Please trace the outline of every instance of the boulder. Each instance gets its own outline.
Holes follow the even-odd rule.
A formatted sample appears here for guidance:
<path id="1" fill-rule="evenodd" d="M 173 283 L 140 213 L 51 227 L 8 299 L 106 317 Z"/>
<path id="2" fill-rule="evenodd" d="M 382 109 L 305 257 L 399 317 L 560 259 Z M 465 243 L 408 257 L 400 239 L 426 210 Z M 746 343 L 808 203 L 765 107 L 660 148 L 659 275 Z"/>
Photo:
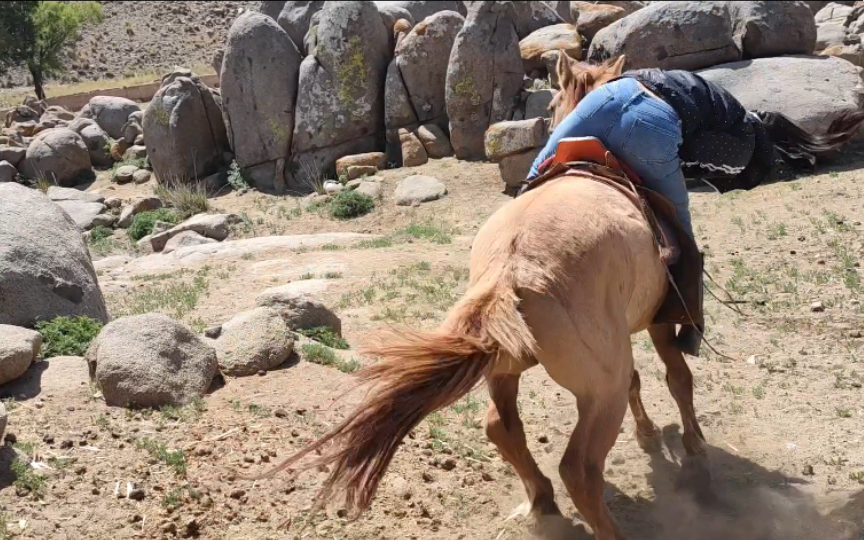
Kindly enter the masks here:
<path id="1" fill-rule="evenodd" d="M 288 358 L 293 350 L 294 339 L 288 327 L 277 310 L 266 307 L 257 307 L 248 311 L 241 313 L 222 325 L 220 336 L 213 342 L 217 350 L 219 365 L 223 373 L 233 376 L 245 376 L 254 375 L 261 371 L 271 370 L 283 364 Z"/>
<path id="2" fill-rule="evenodd" d="M 300 69 L 292 146 L 293 161 L 301 176 L 300 185 L 308 181 L 310 176 L 332 169 L 336 159 L 345 155 L 376 150 L 383 132 L 384 82 L 389 56 L 387 32 L 373 3 L 357 1 L 327 2 L 320 12 L 320 23 L 317 29 L 317 44 L 315 56 L 309 56 L 302 62 Z"/>
<path id="3" fill-rule="evenodd" d="M 43 121 L 47 119 L 54 119 L 68 122 L 75 120 L 75 114 L 60 106 L 54 105 L 47 107 L 40 117 L 40 121 Z"/>
<path id="4" fill-rule="evenodd" d="M 129 407 L 145 407 L 182 406 L 203 395 L 207 390 L 217 372 L 217 359 L 216 350 L 204 342 L 187 327 L 162 314 L 152 313 L 117 319 L 105 326 L 89 347 L 85 355 L 92 381 L 99 385 L 107 405 Z"/>
<path id="5" fill-rule="evenodd" d="M 140 169 L 136 166 L 132 165 L 126 165 L 120 167 L 115 170 L 113 179 L 116 183 L 121 184 L 125 184 L 131 182 L 135 173 Z"/>
<path id="6" fill-rule="evenodd" d="M 779 112 L 787 116 L 802 128 L 811 132 L 824 133 L 832 121 L 842 111 L 858 109 L 863 106 L 861 90 L 862 86 L 858 68 L 845 60 L 833 57 L 786 56 L 731 63 L 699 71 L 701 76 L 727 89 L 749 110 L 759 110 Z"/>
<path id="7" fill-rule="evenodd" d="M 353 180 L 358 179 L 365 176 L 371 176 L 375 174 L 378 170 L 375 166 L 352 166 L 347 168 L 347 176 L 349 180 Z"/>
<path id="8" fill-rule="evenodd" d="M 103 322 L 107 321 L 108 315 L 88 250 L 80 231 L 70 217 L 43 193 L 14 183 L 0 184 L 0 324 L 30 326 L 37 320 L 48 320 L 60 316 L 85 315 Z"/>
<path id="9" fill-rule="evenodd" d="M 379 10 L 386 7 L 388 9 L 392 8 L 403 9 L 410 14 L 414 22 L 418 23 L 431 16 L 443 11 L 450 11 L 464 14 L 464 8 L 460 6 L 461 2 L 453 1 L 432 1 L 413 0 L 409 1 L 398 1 L 388 2 L 384 5 L 379 6 Z"/>
<path id="10" fill-rule="evenodd" d="M 524 72 L 519 51 L 518 38 L 512 17 L 512 2 L 477 1 L 471 5 L 465 24 L 458 35 L 451 52 L 447 75 L 445 97 L 448 116 L 450 120 L 450 140 L 456 156 L 461 159 L 480 159 L 484 158 L 483 137 L 489 125 L 511 119 L 521 87 Z"/>
<path id="11" fill-rule="evenodd" d="M 96 216 L 91 220 L 90 228 L 93 229 L 100 227 L 104 228 L 113 229 L 118 221 L 118 216 L 113 214 L 108 213 L 104 213 Z"/>
<path id="12" fill-rule="evenodd" d="M 729 2 L 731 16 L 734 22 L 734 37 L 744 59 L 748 59 L 795 54 L 813 54 L 816 46 L 817 29 L 813 13 L 804 2 L 796 1 L 770 2 L 750 1 Z"/>
<path id="13" fill-rule="evenodd" d="M 627 57 L 626 69 L 637 69 L 649 67 L 694 70 L 740 59 L 740 50 L 733 37 L 733 23 L 727 2 L 657 2 L 619 20 L 597 32 L 592 40 L 587 59 L 597 62 L 616 57 L 624 53 Z"/>
<path id="14" fill-rule="evenodd" d="M 396 162 L 401 162 L 401 150 L 399 146 L 398 129 L 405 128 L 411 130 L 417 127 L 419 123 L 399 68 L 397 58 L 389 63 L 385 81 L 385 100 L 384 119 L 386 131 L 387 147 L 387 159 Z"/>
<path id="15" fill-rule="evenodd" d="M 285 2 L 277 18 L 278 24 L 292 41 L 298 50 L 304 50 L 304 39 L 310 27 L 312 17 L 324 7 L 325 1 L 305 1 L 299 0 Z M 294 83 L 296 86 L 296 78 Z"/>
<path id="16" fill-rule="evenodd" d="M 128 228 L 132 223 L 135 215 L 142 212 L 155 210 L 163 206 L 163 202 L 157 197 L 146 197 L 133 201 L 122 209 L 116 226 L 123 228 Z"/>
<path id="17" fill-rule="evenodd" d="M 0 159 L 9 162 L 12 166 L 17 168 L 19 166 L 26 156 L 26 148 L 14 146 L 0 146 Z"/>
<path id="18" fill-rule="evenodd" d="M 541 118 L 533 118 L 525 120 L 502 122 L 490 126 L 485 135 L 485 150 L 487 159 L 493 162 L 498 162 L 504 157 L 542 146 L 547 138 L 547 131 L 545 121 Z"/>
<path id="19" fill-rule="evenodd" d="M 167 242 L 176 235 L 185 231 L 193 231 L 206 237 L 219 241 L 226 239 L 230 232 L 230 226 L 241 221 L 240 217 L 234 214 L 209 214 L 204 213 L 198 214 L 179 224 L 165 231 L 153 234 L 151 238 L 151 242 L 154 251 L 158 252 L 163 250 Z"/>
<path id="20" fill-rule="evenodd" d="M 123 133 L 122 138 L 128 145 L 135 145 L 138 138 L 143 136 L 143 129 L 139 120 L 131 119 L 126 122 L 123 127 L 122 132 Z"/>
<path id="21" fill-rule="evenodd" d="M 578 17 L 576 22 L 576 26 L 580 34 L 584 36 L 590 42 L 600 30 L 625 17 L 629 13 L 623 8 L 618 6 L 588 2 L 577 1 L 571 3 L 574 4 L 574 9 L 578 9 Z"/>
<path id="22" fill-rule="evenodd" d="M 3 439 L 5 434 L 5 430 L 7 426 L 8 422 L 8 415 L 7 410 L 4 404 L 0 401 L 0 439 Z"/>
<path id="23" fill-rule="evenodd" d="M 247 12 L 236 19 L 229 30 L 221 79 L 223 114 L 229 141 L 237 162 L 241 167 L 246 168 L 289 158 L 294 122 L 294 115 L 299 67 L 302 59 L 294 43 L 285 31 L 270 18 L 255 12 Z M 283 13 L 292 6 L 311 2 L 286 2 Z M 285 184 L 284 178 L 270 180 L 270 184 L 281 186 Z M 256 180 L 255 175 L 250 175 L 252 181 Z"/>
<path id="24" fill-rule="evenodd" d="M 852 13 L 853 9 L 851 6 L 847 6 L 834 3 L 830 3 L 816 13 L 814 19 L 817 29 L 817 37 L 815 47 L 815 51 L 823 51 L 831 47 L 841 47 L 845 45 L 846 37 L 848 33 L 847 23 L 847 19 Z"/>
<path id="25" fill-rule="evenodd" d="M 453 152 L 449 139 L 439 125 L 435 124 L 426 124 L 419 127 L 415 133 L 414 133 L 424 147 L 429 158 L 436 159 L 452 156 Z"/>
<path id="26" fill-rule="evenodd" d="M 146 146 L 138 145 L 133 145 L 128 148 L 123 154 L 123 160 L 133 160 L 142 159 L 147 157 L 147 153 Z"/>
<path id="27" fill-rule="evenodd" d="M 77 115 L 81 118 L 93 119 L 110 137 L 117 139 L 123 137 L 123 127 L 132 113 L 141 110 L 139 105 L 130 99 L 110 96 L 94 96 Z"/>
<path id="28" fill-rule="evenodd" d="M 411 206 L 426 202 L 437 200 L 447 194 L 446 186 L 439 180 L 433 177 L 418 175 L 414 175 L 406 178 L 397 185 L 395 192 L 395 196 L 396 204 L 400 206 Z"/>
<path id="29" fill-rule="evenodd" d="M 384 153 L 380 152 L 371 152 L 369 153 L 345 156 L 335 161 L 336 173 L 339 176 L 344 176 L 348 174 L 348 167 L 360 167 L 362 166 L 373 167 L 378 170 L 382 170 L 386 169 L 386 157 Z"/>
<path id="30" fill-rule="evenodd" d="M 381 197 L 382 191 L 382 187 L 380 182 L 370 181 L 361 181 L 354 191 L 361 193 L 370 197 L 377 200 Z"/>
<path id="31" fill-rule="evenodd" d="M 517 1 L 512 3 L 514 9 L 513 20 L 518 38 L 523 39 L 541 28 L 569 22 L 545 2 L 541 1 Z"/>
<path id="32" fill-rule="evenodd" d="M 27 149 L 26 155 L 21 167 L 21 172 L 26 176 L 32 179 L 43 177 L 61 186 L 74 186 L 81 180 L 81 174 L 91 170 L 91 163 L 88 148 L 80 135 L 66 128 L 54 128 L 40 133 L 31 143 Z"/>
<path id="33" fill-rule="evenodd" d="M 12 164 L 5 160 L 0 160 L 0 183 L 9 182 L 15 181 L 18 171 Z"/>
<path id="34" fill-rule="evenodd" d="M 181 248 L 189 246 L 218 243 L 218 241 L 204 236 L 190 230 L 179 233 L 169 239 L 166 243 L 162 251 L 162 253 L 166 254 Z"/>
<path id="35" fill-rule="evenodd" d="M 499 163 L 499 171 L 503 181 L 508 188 L 514 188 L 518 186 L 520 182 L 526 179 L 534 160 L 539 153 L 539 149 L 532 149 L 516 154 L 504 157 Z"/>
<path id="36" fill-rule="evenodd" d="M 150 170 L 144 169 L 138 169 L 133 173 L 132 177 L 132 181 L 137 185 L 144 184 L 150 181 L 152 174 Z"/>
<path id="37" fill-rule="evenodd" d="M 30 366 L 37 358 L 42 345 L 42 336 L 36 331 L 21 327 L 4 324 L 0 324 L 0 385 L 4 384 L 16 379 L 25 373 Z"/>
<path id="38" fill-rule="evenodd" d="M 454 11 L 439 11 L 416 25 L 399 44 L 394 60 L 399 70 L 414 112 L 420 123 L 436 123 L 444 129 L 448 126 L 445 97 L 445 88 L 449 58 L 455 40 L 465 21 L 461 15 Z"/>
<path id="39" fill-rule="evenodd" d="M 96 226 L 99 215 L 107 208 L 104 204 L 104 197 L 75 189 L 51 186 L 46 193 L 49 199 L 62 208 L 73 220 L 81 230 L 88 230 Z"/>
<path id="40" fill-rule="evenodd" d="M 32 122 L 36 124 L 40 118 L 41 114 L 29 106 L 23 105 L 19 105 L 6 112 L 5 119 L 5 127 L 10 127 L 15 123 Z"/>
<path id="41" fill-rule="evenodd" d="M 543 89 L 530 92 L 526 101 L 525 112 L 526 119 L 537 118 L 548 118 L 553 115 L 549 107 L 556 93 L 553 89 Z"/>
<path id="42" fill-rule="evenodd" d="M 581 38 L 576 26 L 569 24 L 558 24 L 536 30 L 520 41 L 519 46 L 525 73 L 529 73 L 536 69 L 545 69 L 542 59 L 542 55 L 550 51 L 557 51 L 564 50 L 567 55 L 580 62 L 582 58 L 582 51 Z"/>
<path id="43" fill-rule="evenodd" d="M 87 148 L 91 164 L 95 166 L 106 167 L 114 163 L 114 160 L 110 153 L 110 140 L 107 133 L 98 125 L 92 120 L 90 124 L 83 126 L 75 132 L 79 133 Z"/>
<path id="44" fill-rule="evenodd" d="M 223 165 L 223 154 L 230 150 L 222 114 L 219 95 L 201 82 L 197 76 L 188 71 L 178 69 L 164 77 L 161 85 L 144 113 L 142 125 L 146 136 L 146 151 L 158 179 L 166 181 L 186 181 L 207 176 L 216 172 Z"/>
<path id="45" fill-rule="evenodd" d="M 410 167 L 419 166 L 428 162 L 428 155 L 423 145 L 417 137 L 411 132 L 405 129 L 399 129 L 399 135 L 401 148 L 403 167 Z"/>
<path id="46" fill-rule="evenodd" d="M 286 2 L 285 0 L 263 0 L 260 4 L 258 10 L 260 12 L 275 20 L 277 19 L 283 7 Z"/>
<path id="47" fill-rule="evenodd" d="M 342 329 L 341 319 L 318 299 L 298 289 L 295 283 L 267 289 L 256 298 L 256 306 L 272 308 L 279 314 L 290 329 L 295 330 L 310 329 L 320 327 L 330 327 L 336 334 L 341 335 Z M 362 184 L 378 184 L 374 182 L 365 182 Z"/>

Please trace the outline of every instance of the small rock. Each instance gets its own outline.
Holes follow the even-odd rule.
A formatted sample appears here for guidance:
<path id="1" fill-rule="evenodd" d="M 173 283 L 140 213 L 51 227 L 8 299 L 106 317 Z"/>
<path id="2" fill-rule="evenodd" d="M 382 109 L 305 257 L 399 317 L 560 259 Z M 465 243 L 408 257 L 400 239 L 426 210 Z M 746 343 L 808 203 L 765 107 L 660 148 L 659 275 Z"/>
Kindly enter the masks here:
<path id="1" fill-rule="evenodd" d="M 426 124 L 417 129 L 415 134 L 423 145 L 430 159 L 438 159 L 448 157 L 453 155 L 453 148 L 447 136 L 441 128 L 436 124 Z"/>
<path id="2" fill-rule="evenodd" d="M 325 181 L 323 185 L 324 192 L 330 195 L 334 195 L 344 190 L 345 188 L 341 183 L 334 181 Z"/>
<path id="3" fill-rule="evenodd" d="M 216 339 L 220 336 L 222 329 L 222 325 L 215 325 L 217 326 L 212 326 L 204 330 L 204 335 L 211 339 Z"/>
<path id="4" fill-rule="evenodd" d="M 198 245 L 219 243 L 218 241 L 201 235 L 194 231 L 184 231 L 174 236 L 168 240 L 161 253 L 167 254 L 182 248 L 185 247 Z"/>
<path id="5" fill-rule="evenodd" d="M 144 184 L 150 181 L 152 174 L 150 170 L 144 169 L 139 169 L 133 174 L 132 178 L 133 182 L 137 185 Z"/>
<path id="6" fill-rule="evenodd" d="M 411 206 L 420 203 L 437 200 L 447 194 L 447 188 L 439 179 L 428 176 L 414 175 L 406 178 L 398 184 L 395 192 L 396 204 L 400 206 Z"/>
<path id="7" fill-rule="evenodd" d="M 549 440 L 548 436 L 544 435 L 543 435 L 539 437 L 538 438 L 538 442 L 542 444 L 546 444 L 550 441 Z"/>
<path id="8" fill-rule="evenodd" d="M 825 308 L 824 304 L 820 301 L 815 301 L 817 302 L 813 302 L 810 306 L 810 311 L 818 313 L 819 312 L 824 312 Z"/>
<path id="9" fill-rule="evenodd" d="M 14 433 L 10 432 L 5 434 L 4 438 L 4 442 L 8 445 L 13 445 L 17 443 L 17 437 Z"/>
<path id="10" fill-rule="evenodd" d="M 36 359 L 42 346 L 42 336 L 36 331 L 16 326 L 1 324 L 0 329 L 0 385 L 14 380 L 23 375 Z"/>
<path id="11" fill-rule="evenodd" d="M 403 165 L 405 167 L 413 167 L 422 165 L 428 162 L 428 154 L 425 148 L 416 135 L 406 129 L 403 128 L 398 131 L 401 146 Z"/>
<path id="12" fill-rule="evenodd" d="M 849 337 L 854 338 L 861 338 L 862 336 L 862 331 L 860 330 L 854 330 L 849 333 Z"/>
<path id="13" fill-rule="evenodd" d="M 230 496 L 233 500 L 234 499 L 238 500 L 243 498 L 246 494 L 245 490 L 241 489 L 236 489 L 232 491 L 231 490 Z"/>
<path id="14" fill-rule="evenodd" d="M 374 167 L 378 170 L 384 170 L 386 167 L 386 155 L 382 152 L 371 152 L 369 153 L 359 154 L 346 156 L 336 160 L 335 166 L 337 175 L 342 176 L 348 174 L 348 168 L 352 166 L 369 166 Z"/>
<path id="15" fill-rule="evenodd" d="M 441 463 L 441 468 L 447 471 L 450 471 L 456 468 L 457 464 L 457 462 L 452 458 L 447 458 Z"/>
<path id="16" fill-rule="evenodd" d="M 131 165 L 120 166 L 115 172 L 114 175 L 114 181 L 119 184 L 125 184 L 131 182 L 133 179 L 135 172 L 139 170 L 139 168 L 135 166 Z"/>
<path id="17" fill-rule="evenodd" d="M 184 524 L 183 535 L 185 537 L 190 537 L 197 536 L 200 530 L 200 526 L 196 519 L 192 518 Z"/>
<path id="18" fill-rule="evenodd" d="M 114 209 L 122 207 L 122 199 L 116 197 L 107 198 L 104 202 L 105 206 L 110 209 Z"/>
<path id="19" fill-rule="evenodd" d="M 284 418 L 288 417 L 288 412 L 283 409 L 276 409 L 274 412 L 274 416 L 278 418 Z"/>
<path id="20" fill-rule="evenodd" d="M 365 165 L 367 166 L 349 166 L 347 169 L 347 176 L 349 180 L 353 180 L 358 179 L 364 176 L 372 176 L 378 171 L 377 167 Z"/>
<path id="21" fill-rule="evenodd" d="M 429 483 L 431 483 L 435 481 L 435 479 L 431 472 L 425 470 L 422 474 L 422 478 L 424 482 Z"/>
<path id="22" fill-rule="evenodd" d="M 380 199 L 382 191 L 382 187 L 379 182 L 365 181 L 361 181 L 355 190 L 359 193 L 361 193 L 373 198 L 374 199 Z"/>
<path id="23" fill-rule="evenodd" d="M 60 448 L 61 450 L 70 449 L 72 448 L 74 444 L 73 441 L 69 440 L 65 440 L 60 443 Z"/>
<path id="24" fill-rule="evenodd" d="M 805 465 L 802 471 L 802 474 L 806 476 L 814 476 L 815 472 L 813 466 L 808 464 L 809 465 Z"/>
<path id="25" fill-rule="evenodd" d="M 53 444 L 55 440 L 54 436 L 49 434 L 45 434 L 47 435 L 44 435 L 42 440 L 47 444 Z"/>

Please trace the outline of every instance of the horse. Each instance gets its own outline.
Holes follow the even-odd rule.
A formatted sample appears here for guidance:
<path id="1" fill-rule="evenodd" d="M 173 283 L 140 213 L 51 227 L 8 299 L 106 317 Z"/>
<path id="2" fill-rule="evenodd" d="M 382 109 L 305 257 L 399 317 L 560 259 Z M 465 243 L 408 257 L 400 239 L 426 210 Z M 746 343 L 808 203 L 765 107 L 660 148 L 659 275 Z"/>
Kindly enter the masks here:
<path id="1" fill-rule="evenodd" d="M 342 494 L 348 517 L 357 518 L 368 508 L 402 440 L 428 415 L 452 404 L 484 381 L 490 394 L 484 432 L 521 479 L 528 499 L 521 509 L 539 519 L 560 515 L 550 479 L 543 474 L 529 450 L 516 402 L 522 373 L 540 364 L 554 382 L 574 395 L 579 418 L 557 469 L 573 503 L 599 540 L 625 540 L 603 497 L 605 461 L 619 433 L 628 405 L 634 417 L 636 440 L 647 452 L 657 447 L 661 433 L 646 413 L 640 394 L 640 376 L 634 365 L 630 335 L 646 329 L 667 371 L 665 380 L 682 416 L 685 476 L 696 485 L 711 485 L 706 445 L 693 405 L 693 377 L 682 353 L 674 345 L 675 326 L 651 324 L 670 284 L 651 226 L 642 211 L 622 192 L 590 178 L 588 174 L 572 170 L 509 201 L 489 217 L 478 232 L 471 247 L 469 287 L 435 331 L 383 330 L 373 333 L 359 352 L 379 359 L 356 374 L 360 382 L 372 388 L 358 408 L 320 438 L 256 478 L 262 478 L 290 468 L 296 472 L 324 466 L 330 471 L 316 498 L 316 510 L 335 495 Z M 620 75 L 624 58 L 594 66 L 571 62 L 562 51 L 557 67 L 561 89 L 553 104 L 556 125 L 592 89 Z M 300 463 L 313 452 L 317 457 Z"/>

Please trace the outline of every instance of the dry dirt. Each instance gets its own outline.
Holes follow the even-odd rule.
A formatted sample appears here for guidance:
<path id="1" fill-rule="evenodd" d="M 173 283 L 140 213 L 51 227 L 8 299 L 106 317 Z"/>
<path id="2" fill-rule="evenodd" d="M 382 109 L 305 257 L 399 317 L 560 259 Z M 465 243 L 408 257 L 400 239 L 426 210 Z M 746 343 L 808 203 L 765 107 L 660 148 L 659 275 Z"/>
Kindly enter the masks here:
<path id="1" fill-rule="evenodd" d="M 742 303 L 742 316 L 709 298 L 709 339 L 733 361 L 711 353 L 689 362 L 696 378 L 696 410 L 709 444 L 716 504 L 702 507 L 673 487 L 682 456 L 677 408 L 665 387 L 663 368 L 644 333 L 632 338 L 648 413 L 664 432 L 663 450 L 649 456 L 635 444 L 630 413 L 606 464 L 606 500 L 630 539 L 860 540 L 864 535 L 864 310 L 861 305 L 862 174 L 842 170 L 722 195 L 704 189 L 692 193 L 694 220 L 712 275 Z M 480 423 L 485 413 L 485 393 L 482 389 L 422 423 L 400 449 L 369 513 L 351 524 L 333 507 L 330 514 L 310 516 L 308 510 L 325 472 L 251 482 L 235 476 L 263 471 L 349 413 L 361 394 L 341 395 L 352 386 L 352 375 L 296 357 L 290 365 L 261 377 L 230 379 L 193 408 L 147 413 L 108 407 L 94 397 L 82 361 L 60 358 L 34 365 L 27 380 L 4 390 L 18 449 L 48 466 L 35 472 L 45 478 L 41 496 L 19 489 L 5 466 L 0 482 L 6 534 L 21 538 L 89 539 L 198 537 L 210 539 L 385 539 L 424 538 L 512 540 L 533 537 L 529 519 L 505 520 L 524 498 L 520 482 L 485 438 Z M 346 231 L 376 235 L 374 242 L 338 241 L 297 249 L 247 246 L 208 260 L 184 260 L 166 271 L 156 255 L 133 260 L 115 257 L 96 262 L 111 310 L 115 315 L 153 304 L 200 329 L 250 307 L 261 290 L 291 281 L 315 291 L 342 316 L 346 338 L 354 348 L 369 330 L 390 323 L 432 328 L 464 289 L 471 238 L 485 219 L 509 199 L 501 194 L 496 166 L 444 160 L 419 168 L 385 172 L 385 201 L 369 216 L 341 223 L 309 210 L 297 200 L 252 193 L 214 198 L 214 208 L 246 214 L 247 226 L 236 232 L 241 236 L 291 235 Z M 574 399 L 536 367 L 524 376 L 519 401 L 530 448 L 556 488 L 558 503 L 567 518 L 550 538 L 590 538 L 558 478 L 557 465 L 577 418 Z M 416 171 L 436 176 L 448 184 L 449 196 L 417 208 L 398 208 L 389 203 L 396 181 Z M 151 186 L 112 186 L 102 177 L 89 189 L 123 197 L 150 193 Z M 125 497 L 128 481 L 144 492 L 140 501 Z M 347 350 L 339 367 L 365 360 Z M 10 463 L 16 452 L 7 445 L 0 455 L 3 465 Z"/>

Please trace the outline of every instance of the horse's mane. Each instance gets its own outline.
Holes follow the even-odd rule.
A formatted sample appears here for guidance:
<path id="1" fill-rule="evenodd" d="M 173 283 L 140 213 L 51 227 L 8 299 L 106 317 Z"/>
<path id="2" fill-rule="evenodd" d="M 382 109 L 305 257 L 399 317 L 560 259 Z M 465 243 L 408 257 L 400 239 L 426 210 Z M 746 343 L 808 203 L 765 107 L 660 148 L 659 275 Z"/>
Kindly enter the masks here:
<path id="1" fill-rule="evenodd" d="M 620 75 L 625 59 L 623 55 L 615 59 L 611 59 L 597 65 L 576 61 L 570 58 L 564 51 L 560 50 L 556 69 L 559 85 L 561 89 L 552 100 L 549 107 L 553 112 L 553 128 L 559 124 L 578 104 L 589 92 Z"/>

